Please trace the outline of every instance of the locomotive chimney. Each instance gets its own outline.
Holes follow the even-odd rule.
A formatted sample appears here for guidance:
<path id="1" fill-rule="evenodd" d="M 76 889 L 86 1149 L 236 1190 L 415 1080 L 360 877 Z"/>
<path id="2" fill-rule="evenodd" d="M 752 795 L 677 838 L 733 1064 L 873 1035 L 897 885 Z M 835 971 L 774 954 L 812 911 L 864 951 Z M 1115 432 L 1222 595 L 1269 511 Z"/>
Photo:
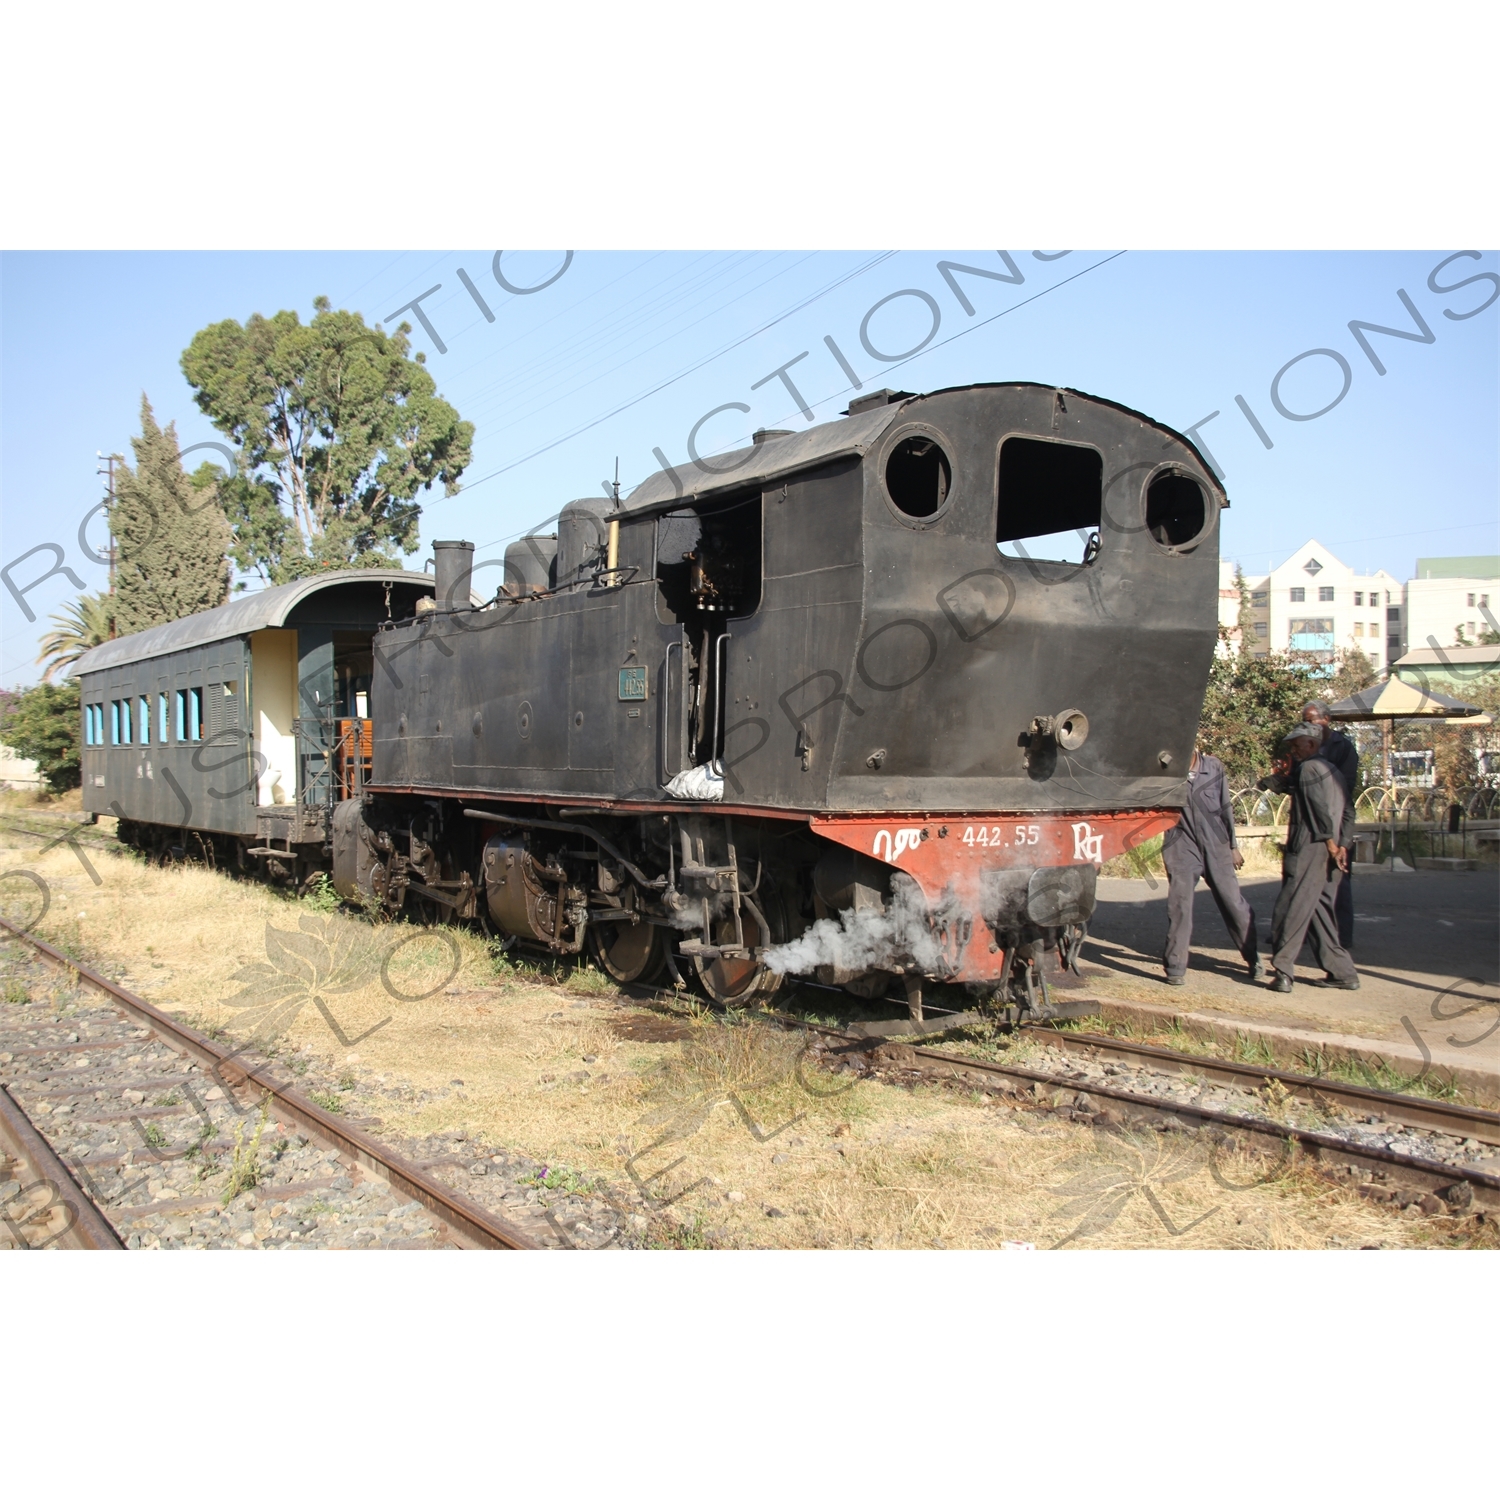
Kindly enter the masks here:
<path id="1" fill-rule="evenodd" d="M 435 541 L 433 545 L 435 578 L 435 604 L 439 611 L 446 612 L 469 607 L 474 544 L 466 541 Z"/>

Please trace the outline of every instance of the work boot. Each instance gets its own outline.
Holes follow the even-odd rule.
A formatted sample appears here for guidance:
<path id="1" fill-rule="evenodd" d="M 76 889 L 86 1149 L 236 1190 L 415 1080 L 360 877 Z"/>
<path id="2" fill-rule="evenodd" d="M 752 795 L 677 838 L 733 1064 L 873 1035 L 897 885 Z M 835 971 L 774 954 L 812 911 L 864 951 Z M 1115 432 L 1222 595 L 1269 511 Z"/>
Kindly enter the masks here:
<path id="1" fill-rule="evenodd" d="M 1268 976 L 1268 969 L 1264 960 L 1257 958 L 1251 966 L 1251 976 L 1252 983 L 1264 982 Z"/>
<path id="2" fill-rule="evenodd" d="M 1268 987 L 1272 993 L 1289 994 L 1293 989 L 1293 982 L 1291 977 L 1278 971 Z"/>
<path id="3" fill-rule="evenodd" d="M 1360 989 L 1360 981 L 1357 974 L 1349 979 L 1341 981 L 1330 978 L 1325 981 L 1325 987 L 1347 991 L 1356 991 Z"/>
<path id="4" fill-rule="evenodd" d="M 1181 975 L 1175 975 L 1168 973 L 1163 976 L 1165 983 L 1172 986 L 1181 986 L 1185 985 L 1185 976 Z"/>

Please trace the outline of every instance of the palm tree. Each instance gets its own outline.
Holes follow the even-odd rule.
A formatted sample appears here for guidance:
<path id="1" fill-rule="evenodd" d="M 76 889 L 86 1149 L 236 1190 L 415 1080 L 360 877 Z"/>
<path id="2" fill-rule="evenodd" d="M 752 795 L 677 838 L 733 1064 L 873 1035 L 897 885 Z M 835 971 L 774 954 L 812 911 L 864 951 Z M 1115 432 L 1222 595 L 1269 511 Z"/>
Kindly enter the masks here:
<path id="1" fill-rule="evenodd" d="M 55 674 L 73 665 L 88 650 L 113 638 L 115 634 L 112 599 L 109 595 L 85 593 L 49 618 L 59 627 L 42 638 L 38 664 L 46 663 L 42 681 L 51 681 Z"/>

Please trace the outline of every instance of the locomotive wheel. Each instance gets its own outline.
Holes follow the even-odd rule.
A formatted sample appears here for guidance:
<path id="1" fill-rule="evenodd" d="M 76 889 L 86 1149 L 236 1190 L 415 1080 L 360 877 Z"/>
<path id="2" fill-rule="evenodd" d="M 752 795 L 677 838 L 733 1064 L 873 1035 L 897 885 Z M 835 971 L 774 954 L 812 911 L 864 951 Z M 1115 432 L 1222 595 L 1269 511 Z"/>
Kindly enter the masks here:
<path id="1" fill-rule="evenodd" d="M 694 957 L 693 963 L 699 982 L 711 1000 L 724 1005 L 742 1005 L 768 996 L 780 987 L 783 976 L 766 969 L 757 959 L 713 958 Z M 774 945 L 786 940 L 785 914 L 778 893 L 768 880 L 763 880 L 758 894 L 753 898 L 765 917 Z M 716 944 L 732 944 L 735 936 L 733 916 L 729 913 L 714 919 L 711 941 Z M 758 930 L 747 910 L 743 918 L 748 942 L 758 946 Z"/>
<path id="2" fill-rule="evenodd" d="M 635 925 L 622 922 L 603 922 L 589 925 L 588 936 L 591 953 L 602 969 L 618 983 L 651 982 L 659 975 L 664 962 L 664 946 L 659 928 L 643 920 Z M 627 906 L 633 908 L 636 904 L 632 892 L 627 898 Z"/>

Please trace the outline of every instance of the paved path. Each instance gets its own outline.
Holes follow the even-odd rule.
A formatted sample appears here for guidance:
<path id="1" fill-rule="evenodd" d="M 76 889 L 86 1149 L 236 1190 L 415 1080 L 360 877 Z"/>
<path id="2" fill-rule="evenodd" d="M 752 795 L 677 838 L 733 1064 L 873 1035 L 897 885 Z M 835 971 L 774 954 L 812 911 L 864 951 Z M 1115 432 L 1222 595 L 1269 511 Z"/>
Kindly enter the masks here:
<path id="1" fill-rule="evenodd" d="M 1392 1055 L 1420 1061 L 1424 1047 L 1436 1063 L 1500 1073 L 1500 875 L 1495 871 L 1390 873 L 1359 868 L 1355 876 L 1355 960 L 1363 986 L 1353 993 L 1322 988 L 1322 971 L 1303 960 L 1293 994 L 1282 996 L 1250 983 L 1206 886 L 1200 884 L 1195 899 L 1194 944 L 1185 987 L 1163 984 L 1161 956 L 1166 930 L 1166 880 L 1100 879 L 1099 904 L 1083 956 L 1089 990 L 1100 995 L 1266 1025 L 1373 1040 Z M 1274 876 L 1245 880 L 1244 889 L 1257 918 L 1263 957 L 1268 955 L 1270 916 L 1280 883 Z"/>

